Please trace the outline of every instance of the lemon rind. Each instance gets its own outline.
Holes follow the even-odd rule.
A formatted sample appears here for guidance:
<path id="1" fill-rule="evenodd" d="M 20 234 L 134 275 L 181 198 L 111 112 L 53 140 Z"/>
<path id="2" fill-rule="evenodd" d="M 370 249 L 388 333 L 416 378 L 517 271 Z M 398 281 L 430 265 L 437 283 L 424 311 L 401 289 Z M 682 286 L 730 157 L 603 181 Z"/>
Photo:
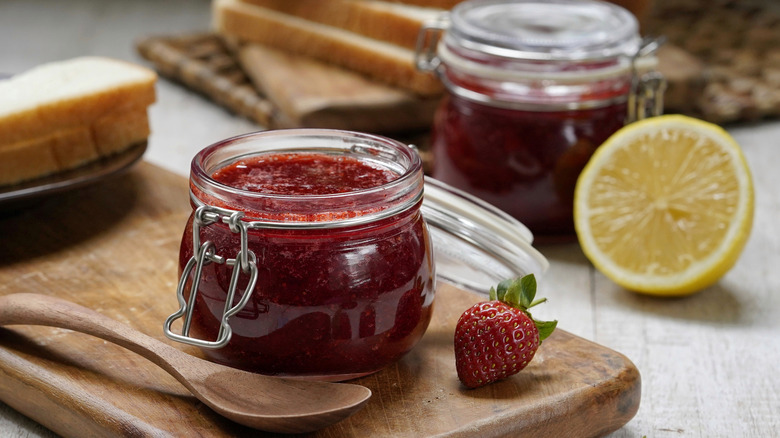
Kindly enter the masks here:
<path id="1" fill-rule="evenodd" d="M 693 293 L 714 284 L 736 263 L 748 239 L 752 227 L 754 203 L 754 194 L 751 173 L 741 149 L 734 139 L 719 126 L 685 116 L 675 115 L 666 115 L 633 123 L 629 128 L 617 132 L 598 148 L 591 159 L 582 171 L 575 190 L 575 203 L 574 207 L 575 227 L 583 252 L 599 271 L 624 288 L 639 292 L 657 295 L 683 295 Z M 647 133 L 660 128 L 680 129 L 687 130 L 692 128 L 710 138 L 732 157 L 731 162 L 736 168 L 735 172 L 742 195 L 734 215 L 735 220 L 715 251 L 707 257 L 700 260 L 688 270 L 667 276 L 640 274 L 624 269 L 613 262 L 609 256 L 602 252 L 592 236 L 588 219 L 580 217 L 588 208 L 584 191 L 591 186 L 599 169 L 614 151 Z"/>

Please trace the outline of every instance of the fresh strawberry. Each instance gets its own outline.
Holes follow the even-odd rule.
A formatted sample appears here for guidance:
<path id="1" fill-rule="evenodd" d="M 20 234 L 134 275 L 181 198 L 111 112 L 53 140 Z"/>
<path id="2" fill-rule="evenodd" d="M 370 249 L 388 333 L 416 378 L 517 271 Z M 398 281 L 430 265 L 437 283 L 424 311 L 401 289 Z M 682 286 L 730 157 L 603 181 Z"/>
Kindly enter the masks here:
<path id="1" fill-rule="evenodd" d="M 557 321 L 543 322 L 533 320 L 528 309 L 547 300 L 546 299 L 534 300 L 536 292 L 536 281 L 534 275 L 530 274 L 521 278 L 501 282 L 497 287 L 490 290 L 490 301 L 476 304 L 467 310 L 458 320 L 454 338 L 456 367 L 459 379 L 466 387 L 475 388 L 506 378 L 525 368 L 532 359 L 542 341 L 551 334 L 557 325 Z"/>

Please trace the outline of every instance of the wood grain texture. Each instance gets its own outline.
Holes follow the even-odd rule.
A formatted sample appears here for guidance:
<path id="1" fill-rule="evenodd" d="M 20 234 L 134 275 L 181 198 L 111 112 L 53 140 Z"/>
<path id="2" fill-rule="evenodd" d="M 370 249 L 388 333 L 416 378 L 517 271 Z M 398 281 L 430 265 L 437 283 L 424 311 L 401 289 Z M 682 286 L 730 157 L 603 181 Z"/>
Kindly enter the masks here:
<path id="1" fill-rule="evenodd" d="M 91 335 L 128 349 L 144 357 L 173 376 L 199 400 L 224 417 L 242 425 L 265 431 L 291 434 L 315 431 L 344 420 L 362 407 L 372 395 L 370 390 L 360 385 L 279 378 L 243 371 L 198 358 L 168 345 L 118 321 L 85 307 L 52 295 L 28 293 L 0 295 L 0 326 L 29 325 L 53 327 Z"/>
<path id="2" fill-rule="evenodd" d="M 780 174 L 775 163 L 780 163 L 780 123 L 776 118 L 757 123 L 725 126 L 743 147 L 756 183 L 756 212 L 753 233 L 739 262 L 717 285 L 685 299 L 662 300 L 635 295 L 616 286 L 593 269 L 576 244 L 538 246 L 552 265 L 539 285 L 540 293 L 551 300 L 533 313 L 541 319 L 559 319 L 561 328 L 628 356 L 642 373 L 641 409 L 627 425 L 608 435 L 612 438 L 743 437 L 774 437 L 780 429 L 780 373 L 775 372 L 780 354 L 780 271 L 776 268 L 780 262 Z M 15 73 L 44 62 L 88 54 L 111 56 L 144 64 L 133 43 L 141 36 L 176 34 L 209 29 L 210 0 L 123 1 L 89 0 L 2 0 L 0 6 L 0 72 Z M 158 101 L 150 110 L 152 133 L 145 159 L 181 175 L 188 175 L 191 157 L 206 144 L 261 127 L 233 114 L 186 88 L 162 78 L 158 82 Z M 0 436 L 10 438 L 56 438 L 56 434 L 4 403 L 0 403 Z M 776 0 L 742 0 L 739 4 L 758 2 L 777 8 Z M 723 26 L 722 37 L 738 43 L 729 26 Z M 5 229 L 0 229 L 0 254 L 5 250 Z M 42 17 L 57 17 L 56 26 Z M 7 383 L 6 375 L 0 375 L 0 386 Z M 50 404 L 57 404 L 57 399 L 46 396 Z M 15 403 L 27 403 L 26 398 L 18 397 Z M 13 231 L 30 233 L 22 226 Z M 178 244 L 170 242 L 168 252 Z M 6 330 L 0 336 L 5 342 Z"/>
<path id="3" fill-rule="evenodd" d="M 269 97 L 284 117 L 278 120 L 279 127 L 308 127 L 355 130 L 367 132 L 384 133 L 425 130 L 432 124 L 434 111 L 439 102 L 438 97 L 422 98 L 405 91 L 382 84 L 350 71 L 310 59 L 293 55 L 256 44 L 245 44 L 238 51 L 238 60 L 258 90 Z"/>
<path id="4" fill-rule="evenodd" d="M 528 436 L 598 436 L 619 428 L 633 417 L 639 405 L 641 383 L 638 370 L 622 355 L 561 330 L 546 340 L 531 365 L 515 377 L 477 390 L 466 390 L 457 379 L 451 340 L 459 313 L 482 297 L 443 284 L 438 287 L 433 322 L 420 344 L 408 356 L 378 373 L 356 380 L 375 393 L 365 408 L 346 421 L 320 431 L 316 436 L 470 436 L 503 436 L 521 433 Z M 161 322 L 176 309 L 175 290 L 178 245 L 189 210 L 186 179 L 144 162 L 128 173 L 82 191 L 47 199 L 34 207 L 4 213 L 0 226 L 6 232 L 0 263 L 0 293 L 35 292 L 61 297 L 81 304 L 162 340 Z M 121 347 L 67 330 L 28 326 L 14 326 L 0 330 L 0 400 L 64 436 L 103 436 L 152 435 L 249 436 L 257 433 L 221 418 L 200 403 L 165 372 Z M 198 350 L 177 346 L 198 356 Z"/>

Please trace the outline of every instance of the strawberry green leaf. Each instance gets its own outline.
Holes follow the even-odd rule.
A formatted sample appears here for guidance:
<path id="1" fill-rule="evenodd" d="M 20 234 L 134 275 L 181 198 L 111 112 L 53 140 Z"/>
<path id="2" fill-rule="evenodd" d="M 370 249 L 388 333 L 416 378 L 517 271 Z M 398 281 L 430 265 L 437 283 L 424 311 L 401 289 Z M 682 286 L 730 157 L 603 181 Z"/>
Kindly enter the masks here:
<path id="1" fill-rule="evenodd" d="M 534 320 L 535 324 L 539 332 L 540 342 L 547 338 L 555 329 L 557 325 L 557 320 L 551 321 L 538 321 Z"/>
<path id="2" fill-rule="evenodd" d="M 532 273 L 521 278 L 519 282 L 522 290 L 521 299 L 521 304 L 526 308 L 531 307 L 535 297 L 537 288 L 537 285 L 535 277 Z"/>
<path id="3" fill-rule="evenodd" d="M 513 281 L 512 279 L 508 279 L 499 283 L 497 287 L 497 298 L 500 302 L 505 300 L 505 293 L 506 295 L 508 289 L 512 283 Z"/>
<path id="4" fill-rule="evenodd" d="M 512 282 L 509 286 L 504 297 L 504 301 L 511 306 L 517 308 L 525 308 L 522 302 L 523 297 L 523 293 L 520 281 L 517 279 Z"/>
<path id="5" fill-rule="evenodd" d="M 493 287 L 491 287 L 489 291 L 489 299 L 492 301 L 497 300 L 497 292 L 495 288 Z"/>
<path id="6" fill-rule="evenodd" d="M 533 274 L 529 274 L 521 278 L 517 278 L 513 280 L 504 280 L 498 286 L 496 295 L 498 300 L 505 302 L 511 306 L 519 309 L 525 311 L 534 304 L 537 304 L 542 301 L 534 302 L 537 284 Z"/>

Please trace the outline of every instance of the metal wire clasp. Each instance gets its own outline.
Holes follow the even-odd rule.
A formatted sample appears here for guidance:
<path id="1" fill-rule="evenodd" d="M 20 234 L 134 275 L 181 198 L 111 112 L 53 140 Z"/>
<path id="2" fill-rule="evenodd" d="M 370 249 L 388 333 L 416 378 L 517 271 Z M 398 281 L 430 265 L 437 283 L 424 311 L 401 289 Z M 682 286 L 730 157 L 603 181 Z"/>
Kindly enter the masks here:
<path id="1" fill-rule="evenodd" d="M 178 311 L 167 318 L 164 324 L 164 333 L 170 339 L 199 347 L 216 349 L 223 347 L 230 341 L 232 330 L 228 322 L 229 318 L 243 309 L 251 296 L 257 280 L 258 272 L 255 253 L 248 249 L 247 223 L 241 220 L 244 214 L 243 212 L 228 210 L 203 204 L 195 210 L 192 228 L 193 248 L 194 253 L 184 268 L 178 283 L 177 296 L 180 307 Z M 233 267 L 231 278 L 220 323 L 220 329 L 216 340 L 210 341 L 189 336 L 195 305 L 198 296 L 203 267 L 212 263 L 225 264 Z M 215 253 L 215 244 L 210 241 L 200 243 L 200 228 L 208 226 L 217 222 L 226 223 L 232 232 L 240 235 L 240 249 L 235 258 L 226 258 Z M 240 300 L 236 305 L 232 305 L 241 273 L 249 274 L 249 282 Z M 181 334 L 174 333 L 171 329 L 173 322 L 184 317 L 183 326 Z M 194 270 L 194 274 L 190 288 L 189 302 L 184 296 L 187 281 Z"/>
<path id="2" fill-rule="evenodd" d="M 629 94 L 628 105 L 627 124 L 636 121 L 649 117 L 657 116 L 663 114 L 664 102 L 663 98 L 666 87 L 666 81 L 663 75 L 656 71 L 642 72 L 642 60 L 655 52 L 663 42 L 663 38 L 645 38 L 636 53 L 631 59 L 632 77 L 631 89 Z"/>
<path id="3" fill-rule="evenodd" d="M 450 19 L 448 13 L 444 13 L 434 19 L 423 24 L 417 37 L 415 52 L 415 64 L 417 69 L 421 71 L 434 72 L 437 70 L 441 62 L 437 54 L 437 45 L 442 35 L 450 26 Z"/>

